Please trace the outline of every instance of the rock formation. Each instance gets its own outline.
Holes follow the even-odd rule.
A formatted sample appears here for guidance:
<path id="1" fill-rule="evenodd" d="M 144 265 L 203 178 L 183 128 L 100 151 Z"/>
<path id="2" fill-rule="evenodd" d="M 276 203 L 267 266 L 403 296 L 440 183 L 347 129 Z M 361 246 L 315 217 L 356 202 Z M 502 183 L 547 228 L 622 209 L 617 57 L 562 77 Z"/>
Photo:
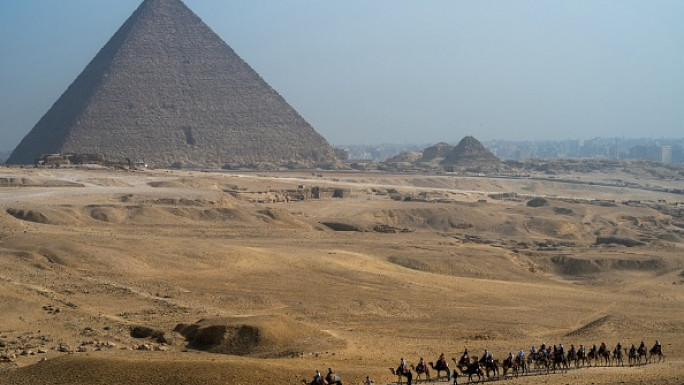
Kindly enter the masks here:
<path id="1" fill-rule="evenodd" d="M 291 163 L 302 165 L 334 162 L 333 148 L 299 114 L 197 16 L 179 0 L 145 0 L 16 148 L 6 162 L 12 164 L 32 164 L 40 154 L 61 153 L 83 153 L 104 154 L 108 160 L 129 160 L 162 167 L 174 164 L 201 167 L 220 167 L 226 165 L 245 165 L 267 162 L 276 164 Z"/>

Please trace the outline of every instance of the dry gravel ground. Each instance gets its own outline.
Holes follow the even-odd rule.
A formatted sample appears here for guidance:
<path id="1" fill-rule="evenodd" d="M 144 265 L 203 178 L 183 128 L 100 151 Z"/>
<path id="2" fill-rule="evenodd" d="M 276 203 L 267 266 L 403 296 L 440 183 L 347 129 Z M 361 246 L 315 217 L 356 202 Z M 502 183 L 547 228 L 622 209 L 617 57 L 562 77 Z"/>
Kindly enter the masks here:
<path id="1" fill-rule="evenodd" d="M 538 344 L 618 344 L 663 341 L 666 361 L 637 367 L 582 368 L 561 373 L 505 379 L 510 384 L 684 384 L 684 196 L 652 190 L 653 186 L 679 183 L 641 176 L 628 187 L 609 186 L 615 176 L 599 174 L 566 176 L 578 182 L 538 179 L 473 178 L 436 175 L 325 172 L 223 173 L 155 170 L 136 172 L 90 169 L 0 169 L 0 384 L 298 384 L 302 377 L 310 379 L 315 369 L 335 368 L 345 384 L 359 384 L 370 374 L 377 384 L 396 382 L 389 370 L 403 357 L 412 365 L 422 356 L 429 362 L 442 353 L 455 358 L 466 348 L 477 354 L 488 348 L 497 358 Z M 294 199 L 303 185 L 350 189 L 348 198 Z M 546 205 L 531 207 L 526 204 L 532 197 L 545 197 Z"/>

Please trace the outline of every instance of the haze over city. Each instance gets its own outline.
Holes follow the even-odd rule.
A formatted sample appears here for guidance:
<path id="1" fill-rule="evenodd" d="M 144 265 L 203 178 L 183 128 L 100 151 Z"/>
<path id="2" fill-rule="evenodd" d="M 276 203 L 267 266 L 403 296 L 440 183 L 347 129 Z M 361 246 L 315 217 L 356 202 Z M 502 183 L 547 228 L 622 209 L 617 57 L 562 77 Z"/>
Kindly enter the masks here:
<path id="1" fill-rule="evenodd" d="M 551 3 L 540 1 L 470 2 L 348 1 L 344 2 L 288 1 L 216 2 L 185 0 L 188 5 L 333 145 L 350 143 L 455 142 L 465 135 L 474 135 L 483 140 L 501 139 L 520 140 L 607 137 L 681 137 L 684 125 L 684 50 L 684 26 L 681 22 L 684 3 L 676 1 L 618 1 Z M 45 113 L 139 4 L 140 0 L 73 0 L 58 2 L 27 0 L 4 4 L 0 16 L 0 40 L 4 53 L 0 66 L 0 115 L 0 151 L 11 151 Z"/>

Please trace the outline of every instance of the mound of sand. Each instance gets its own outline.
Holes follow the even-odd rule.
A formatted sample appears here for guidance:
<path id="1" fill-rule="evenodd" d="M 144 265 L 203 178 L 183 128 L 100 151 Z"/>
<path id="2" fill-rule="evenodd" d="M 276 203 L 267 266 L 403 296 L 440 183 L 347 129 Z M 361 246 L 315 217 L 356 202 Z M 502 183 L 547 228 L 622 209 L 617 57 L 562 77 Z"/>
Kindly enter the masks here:
<path id="1" fill-rule="evenodd" d="M 34 208 L 10 208 L 6 209 L 6 213 L 17 219 L 28 222 L 53 225 L 70 226 L 80 223 L 82 219 L 77 211 L 70 207 L 52 208 L 32 207 Z"/>
<path id="2" fill-rule="evenodd" d="M 251 316 L 249 317 L 239 317 L 204 319 L 194 324 L 180 324 L 176 326 L 175 331 L 184 336 L 188 342 L 189 348 L 216 353 L 265 358 L 296 357 L 308 352 L 328 351 L 343 348 L 344 342 L 333 337 L 329 334 L 283 316 Z"/>

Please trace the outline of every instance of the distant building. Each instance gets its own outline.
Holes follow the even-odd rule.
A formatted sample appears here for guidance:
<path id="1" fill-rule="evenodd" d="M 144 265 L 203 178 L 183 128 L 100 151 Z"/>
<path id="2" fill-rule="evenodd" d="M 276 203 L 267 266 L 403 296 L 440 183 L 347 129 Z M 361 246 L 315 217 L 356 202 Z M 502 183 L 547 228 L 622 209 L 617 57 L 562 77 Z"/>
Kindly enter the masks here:
<path id="1" fill-rule="evenodd" d="M 672 146 L 645 146 L 636 146 L 631 148 L 629 152 L 629 157 L 633 159 L 643 159 L 661 163 L 666 164 L 672 163 L 673 159 L 673 153 Z"/>

